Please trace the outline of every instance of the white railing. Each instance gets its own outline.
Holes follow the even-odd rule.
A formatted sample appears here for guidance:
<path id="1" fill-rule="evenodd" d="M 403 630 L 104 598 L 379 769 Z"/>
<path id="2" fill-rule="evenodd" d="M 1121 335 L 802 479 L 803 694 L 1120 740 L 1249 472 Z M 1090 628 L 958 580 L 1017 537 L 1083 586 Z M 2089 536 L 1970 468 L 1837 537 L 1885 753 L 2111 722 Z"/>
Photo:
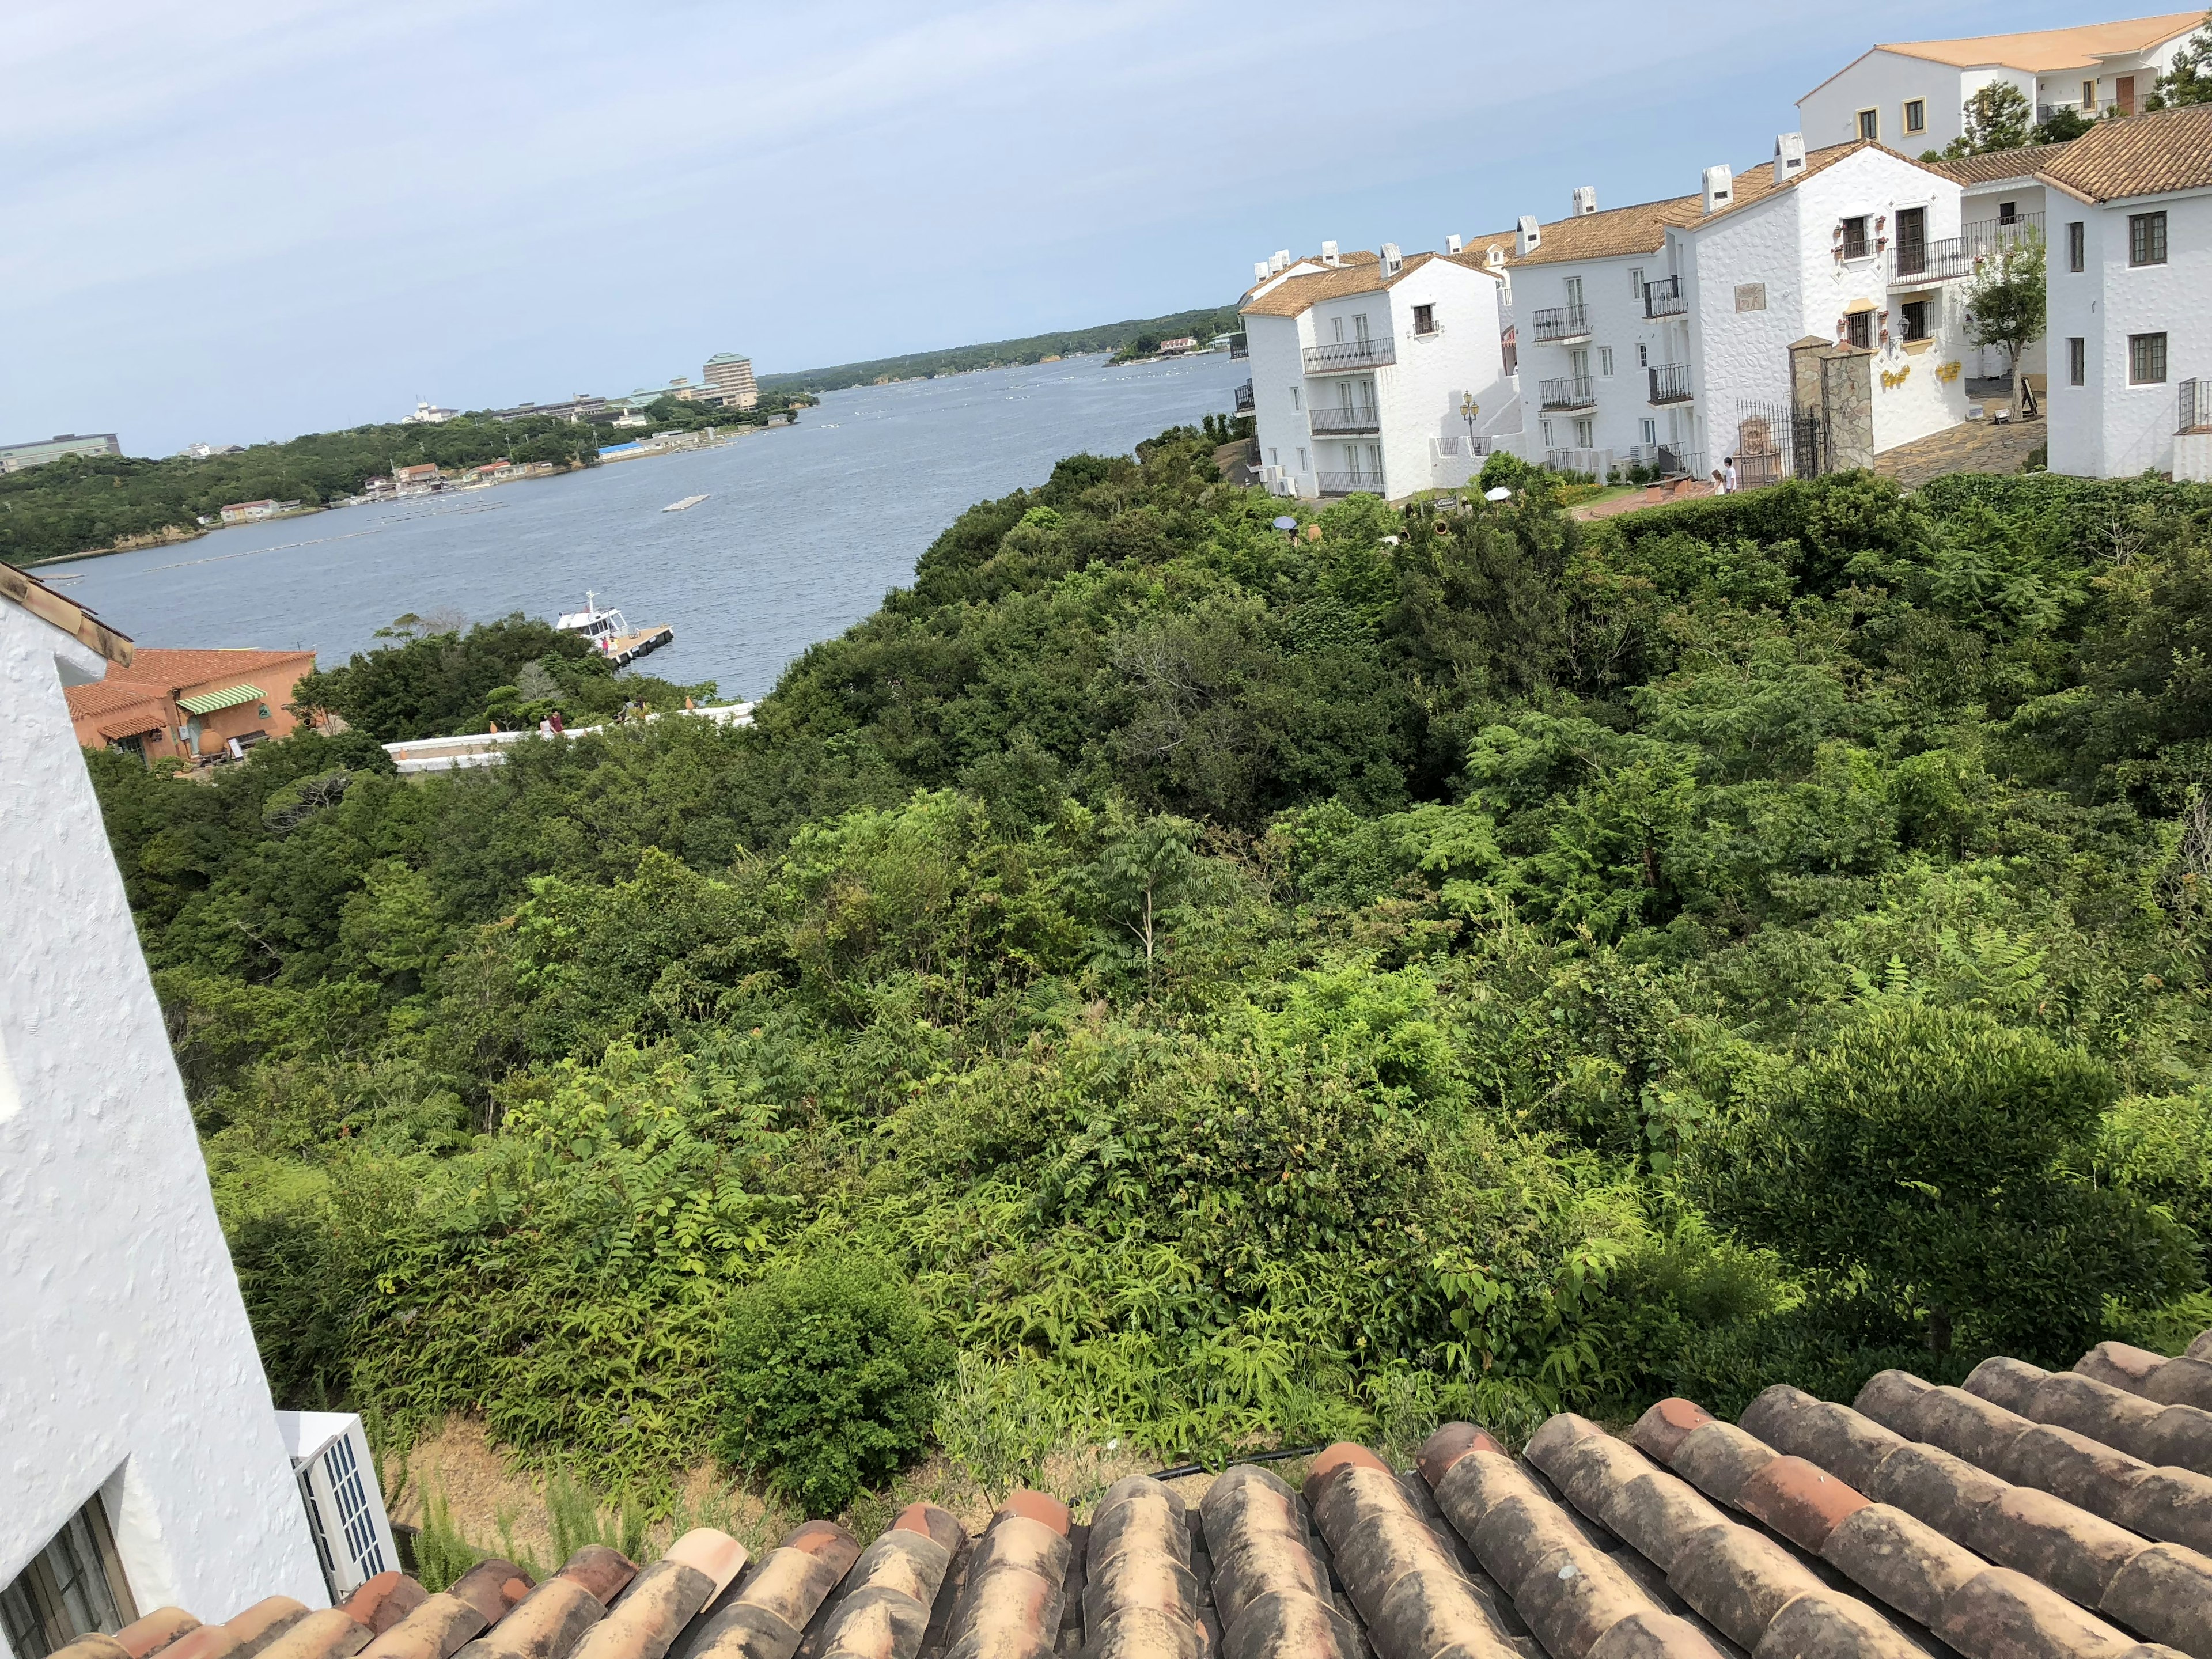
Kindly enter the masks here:
<path id="1" fill-rule="evenodd" d="M 383 745 L 401 775 L 449 771 L 501 763 L 509 746 L 542 735 L 536 728 L 402 740 Z M 678 712 L 688 717 L 708 719 L 718 724 L 751 725 L 752 702 L 696 708 Z M 560 736 L 574 738 L 601 732 L 608 728 L 597 726 L 569 730 Z M 662 718 L 658 714 L 647 714 L 647 722 Z"/>

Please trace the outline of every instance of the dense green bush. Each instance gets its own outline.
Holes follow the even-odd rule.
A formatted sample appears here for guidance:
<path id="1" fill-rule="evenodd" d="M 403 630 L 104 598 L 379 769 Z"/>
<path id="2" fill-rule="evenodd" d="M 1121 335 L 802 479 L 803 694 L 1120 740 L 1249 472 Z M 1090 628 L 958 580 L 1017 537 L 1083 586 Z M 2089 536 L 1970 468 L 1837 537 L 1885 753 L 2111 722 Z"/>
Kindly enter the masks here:
<path id="1" fill-rule="evenodd" d="M 732 1295 L 726 1317 L 720 1380 L 725 1400 L 720 1453 L 733 1466 L 756 1472 L 811 1515 L 834 1516 L 861 1492 L 881 1486 L 923 1452 L 933 1419 L 938 1386 L 951 1359 L 951 1346 L 934 1330 L 910 1289 L 889 1266 L 830 1249 L 782 1267 Z"/>

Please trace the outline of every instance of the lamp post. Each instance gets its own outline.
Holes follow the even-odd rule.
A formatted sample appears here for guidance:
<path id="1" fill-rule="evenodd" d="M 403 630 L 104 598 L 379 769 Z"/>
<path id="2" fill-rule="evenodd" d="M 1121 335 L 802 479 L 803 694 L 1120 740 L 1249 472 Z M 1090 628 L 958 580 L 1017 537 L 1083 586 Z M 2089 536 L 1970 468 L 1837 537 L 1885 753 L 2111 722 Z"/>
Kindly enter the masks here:
<path id="1" fill-rule="evenodd" d="M 1461 410 L 1463 418 L 1467 423 L 1470 453 L 1472 453 L 1474 440 L 1474 422 L 1480 412 L 1480 407 L 1472 396 L 1471 392 L 1463 392 Z"/>

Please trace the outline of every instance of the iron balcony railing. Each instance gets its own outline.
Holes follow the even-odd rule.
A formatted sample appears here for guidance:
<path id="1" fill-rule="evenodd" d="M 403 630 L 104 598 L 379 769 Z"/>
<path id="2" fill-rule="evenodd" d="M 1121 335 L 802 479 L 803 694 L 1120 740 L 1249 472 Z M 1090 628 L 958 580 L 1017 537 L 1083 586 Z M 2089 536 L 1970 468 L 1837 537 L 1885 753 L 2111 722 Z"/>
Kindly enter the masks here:
<path id="1" fill-rule="evenodd" d="M 1380 469 L 1369 468 L 1346 471 L 1321 471 L 1316 474 L 1319 494 L 1340 495 L 1356 493 L 1367 493 L 1381 495 L 1387 495 Z"/>
<path id="2" fill-rule="evenodd" d="M 1395 363 L 1395 345 L 1390 337 L 1355 339 L 1304 349 L 1302 354 L 1304 371 L 1309 374 L 1343 372 Z"/>
<path id="3" fill-rule="evenodd" d="M 1893 284 L 1913 284 L 1947 281 L 1972 276 L 1983 264 L 2007 248 L 2042 238 L 2045 215 L 2040 211 L 1966 225 L 1960 236 L 1917 243 L 1899 240 L 1895 248 Z"/>
<path id="4" fill-rule="evenodd" d="M 1686 309 L 1686 301 L 1682 290 L 1681 277 L 1675 276 L 1645 283 L 1644 288 L 1644 307 L 1647 318 L 1653 319 L 1684 314 Z"/>
<path id="5" fill-rule="evenodd" d="M 1359 404 L 1330 406 L 1316 403 L 1309 409 L 1310 429 L 1316 435 L 1337 434 L 1376 432 L 1380 428 L 1378 410 L 1372 401 Z"/>
<path id="6" fill-rule="evenodd" d="M 1235 387 L 1234 400 L 1236 411 L 1239 413 L 1250 413 L 1255 410 L 1255 404 L 1253 381 L 1249 380 Z"/>
<path id="7" fill-rule="evenodd" d="M 2177 434 L 2212 431 L 2212 382 L 2193 378 L 2180 383 Z"/>
<path id="8" fill-rule="evenodd" d="M 1650 380 L 1650 403 L 1655 406 L 1687 402 L 1692 399 L 1690 365 L 1685 363 L 1650 366 L 1648 371 Z"/>
<path id="9" fill-rule="evenodd" d="M 1240 333 L 1231 337 L 1230 356 L 1232 361 L 1249 358 L 1248 336 Z"/>
<path id="10" fill-rule="evenodd" d="M 1594 380 L 1588 375 L 1546 379 L 1540 382 L 1540 407 L 1546 410 L 1567 410 L 1594 406 L 1595 402 Z"/>
<path id="11" fill-rule="evenodd" d="M 1531 318 L 1534 337 L 1540 342 L 1562 341 L 1589 336 L 1590 330 L 1587 307 L 1577 305 L 1535 310 Z"/>

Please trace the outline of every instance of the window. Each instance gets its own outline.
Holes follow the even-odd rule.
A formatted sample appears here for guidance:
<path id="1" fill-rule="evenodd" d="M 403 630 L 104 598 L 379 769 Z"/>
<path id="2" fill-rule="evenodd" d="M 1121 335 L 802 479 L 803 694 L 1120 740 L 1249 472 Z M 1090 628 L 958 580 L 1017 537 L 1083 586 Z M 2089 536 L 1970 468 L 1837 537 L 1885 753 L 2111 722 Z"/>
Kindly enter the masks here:
<path id="1" fill-rule="evenodd" d="M 1341 343 L 1344 339 L 1344 319 L 1341 315 L 1330 318 L 1333 331 L 1333 343 Z"/>
<path id="2" fill-rule="evenodd" d="M 1579 276 L 1571 276 L 1565 279 L 1565 304 L 1571 309 L 1581 309 L 1584 302 L 1583 279 Z"/>
<path id="3" fill-rule="evenodd" d="M 1919 135 L 1924 133 L 1926 127 L 1924 100 L 1905 100 L 1902 108 L 1904 130 L 1907 135 Z"/>
<path id="4" fill-rule="evenodd" d="M 1421 304 L 1413 307 L 1413 332 L 1418 336 L 1435 334 L 1437 331 L 1432 304 Z"/>
<path id="5" fill-rule="evenodd" d="M 138 1617 L 100 1501 L 95 1494 L 0 1594 L 0 1625 L 17 1659 L 40 1659 L 88 1634 L 115 1632 Z"/>
<path id="6" fill-rule="evenodd" d="M 2085 222 L 2069 222 L 2067 225 L 2068 269 L 2075 273 L 2085 270 Z"/>
<path id="7" fill-rule="evenodd" d="M 1905 302 L 1900 307 L 1903 323 L 1903 338 L 1907 342 L 1929 338 L 1927 319 L 1929 301 L 1921 300 Z"/>
<path id="8" fill-rule="evenodd" d="M 1594 421 L 1586 418 L 1575 421 L 1576 447 L 1588 449 L 1595 447 Z"/>
<path id="9" fill-rule="evenodd" d="M 1647 343 L 1639 343 L 1637 347 L 1638 359 L 1638 367 L 1641 368 L 1649 367 L 1649 355 Z"/>
<path id="10" fill-rule="evenodd" d="M 1857 112 L 1858 138 L 1869 142 L 1878 142 L 1880 137 L 1878 110 L 1870 108 Z"/>
<path id="11" fill-rule="evenodd" d="M 1644 447 L 1654 447 L 1657 444 L 1656 419 L 1646 418 L 1640 421 L 1640 441 Z"/>
<path id="12" fill-rule="evenodd" d="M 2167 260 L 2167 216 L 2164 210 L 2129 216 L 2130 264 L 2134 266 L 2163 264 Z"/>
<path id="13" fill-rule="evenodd" d="M 1842 220 L 1842 255 L 1846 260 L 1866 258 L 1869 252 L 1868 222 L 1864 215 Z"/>
<path id="14" fill-rule="evenodd" d="M 1549 448 L 1554 445 L 1553 422 L 1547 418 L 1540 422 L 1541 440 L 1545 447 Z"/>
<path id="15" fill-rule="evenodd" d="M 2086 337 L 2069 337 L 2068 342 L 2069 368 L 2069 384 L 2077 386 L 2084 386 L 2086 382 Z"/>
<path id="16" fill-rule="evenodd" d="M 1749 312 L 1762 312 L 1767 309 L 1767 300 L 1765 286 L 1763 283 L 1737 284 L 1735 289 L 1735 309 L 1740 313 Z"/>
<path id="17" fill-rule="evenodd" d="M 1604 377 L 1612 377 L 1614 372 L 1613 351 L 1610 346 L 1601 346 L 1600 350 L 1600 374 Z"/>
<path id="18" fill-rule="evenodd" d="M 1999 204 L 1998 218 L 2000 223 L 2008 225 L 2016 223 L 2018 220 L 2018 204 L 2014 201 L 2003 201 Z"/>
<path id="19" fill-rule="evenodd" d="M 1639 300 L 1644 297 L 1644 268 L 1638 267 L 1630 270 L 1632 297 Z"/>
<path id="20" fill-rule="evenodd" d="M 1298 447 L 1297 452 L 1298 469 L 1303 472 L 1309 470 L 1308 452 L 1304 447 Z"/>
<path id="21" fill-rule="evenodd" d="M 1301 398 L 1301 389 L 1294 385 L 1290 391 L 1294 412 L 1300 410 L 1302 407 Z"/>
<path id="22" fill-rule="evenodd" d="M 2094 112 L 2097 106 L 2097 81 L 2093 78 L 2081 82 L 2080 105 L 2081 111 L 2085 113 Z"/>
<path id="23" fill-rule="evenodd" d="M 1270 467 L 1279 467 L 1279 450 L 1271 447 L 1267 451 Z"/>
<path id="24" fill-rule="evenodd" d="M 1870 349 L 1872 341 L 1872 313 L 1869 310 L 1849 313 L 1845 319 L 1847 343 L 1852 347 L 1863 349 Z"/>
<path id="25" fill-rule="evenodd" d="M 2164 332 L 2134 335 L 2130 337 L 2130 378 L 2131 385 L 2163 384 L 2167 379 L 2167 335 Z"/>

